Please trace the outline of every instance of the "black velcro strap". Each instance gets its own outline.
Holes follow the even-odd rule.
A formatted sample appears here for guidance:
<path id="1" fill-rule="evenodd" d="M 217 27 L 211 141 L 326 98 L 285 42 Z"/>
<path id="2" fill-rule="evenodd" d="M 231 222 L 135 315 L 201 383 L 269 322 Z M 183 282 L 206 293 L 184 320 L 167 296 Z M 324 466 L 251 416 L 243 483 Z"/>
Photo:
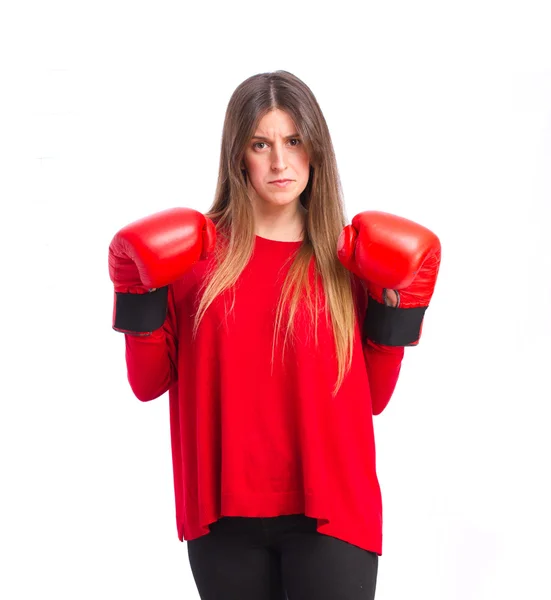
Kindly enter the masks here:
<path id="1" fill-rule="evenodd" d="M 168 298 L 168 285 L 151 292 L 142 294 L 136 293 L 116 293 L 116 302 L 114 323 L 113 328 L 118 331 L 139 333 L 152 332 L 162 327 L 166 317 Z"/>
<path id="2" fill-rule="evenodd" d="M 367 310 L 363 325 L 363 336 L 376 343 L 389 346 L 406 346 L 418 342 L 422 323 L 427 306 L 412 308 L 397 308 L 378 302 L 369 295 Z"/>

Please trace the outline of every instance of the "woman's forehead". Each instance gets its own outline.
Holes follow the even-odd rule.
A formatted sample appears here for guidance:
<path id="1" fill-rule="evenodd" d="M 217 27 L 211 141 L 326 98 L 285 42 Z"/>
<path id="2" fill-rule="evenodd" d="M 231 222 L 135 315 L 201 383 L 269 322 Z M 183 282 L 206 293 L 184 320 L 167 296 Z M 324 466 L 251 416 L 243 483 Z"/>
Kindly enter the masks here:
<path id="1" fill-rule="evenodd" d="M 271 135 L 275 135 L 283 137 L 287 137 L 297 133 L 297 127 L 290 115 L 286 112 L 279 109 L 275 109 L 265 114 L 260 120 L 255 130 L 255 135 L 267 137 Z"/>

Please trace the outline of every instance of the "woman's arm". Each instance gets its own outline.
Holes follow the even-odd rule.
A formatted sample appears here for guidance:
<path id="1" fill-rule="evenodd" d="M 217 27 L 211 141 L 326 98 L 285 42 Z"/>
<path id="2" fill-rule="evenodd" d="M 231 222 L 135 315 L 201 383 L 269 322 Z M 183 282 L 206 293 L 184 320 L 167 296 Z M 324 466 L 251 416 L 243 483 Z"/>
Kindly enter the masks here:
<path id="1" fill-rule="evenodd" d="M 361 335 L 363 351 L 369 382 L 373 414 L 378 415 L 385 409 L 393 394 L 399 377 L 404 351 L 404 346 L 388 346 L 374 342 L 368 338 L 364 330 Z M 352 287 L 355 298 L 358 320 L 365 319 L 368 301 L 367 285 L 357 276 L 352 274 Z M 389 306 L 396 307 L 398 298 L 393 290 L 388 290 L 385 303 Z"/>
<path id="2" fill-rule="evenodd" d="M 214 250 L 216 239 L 216 229 L 212 221 L 196 210 L 183 207 L 177 207 L 153 214 L 127 225 L 114 235 L 109 248 L 109 272 L 115 288 L 115 298 L 112 328 L 125 334 L 126 358 L 129 383 L 136 397 L 143 401 L 151 400 L 165 393 L 177 380 L 177 331 L 173 284 L 199 260 L 204 260 Z"/>
<path id="3" fill-rule="evenodd" d="M 398 379 L 404 354 L 404 347 L 400 346 L 385 346 L 366 339 L 364 342 L 364 354 L 368 375 L 372 405 L 372 411 L 374 415 L 380 414 L 385 408 L 389 402 L 394 392 Z"/>
<path id="4" fill-rule="evenodd" d="M 177 380 L 177 332 L 173 288 L 170 284 L 168 291 L 167 315 L 162 327 L 145 336 L 138 336 L 125 334 L 127 372 L 129 383 L 136 397 L 141 401 L 149 401 L 157 398 L 165 393 Z"/>
<path id="5" fill-rule="evenodd" d="M 359 316 L 363 318 L 362 337 L 372 396 L 373 414 L 380 414 L 388 403 L 397 383 L 405 346 L 414 346 L 419 343 L 425 311 L 428 307 L 434 290 L 440 265 L 441 249 L 439 238 L 428 229 L 414 222 L 392 214 L 375 211 L 366 211 L 355 216 L 351 224 L 344 228 L 339 238 L 337 251 L 340 262 L 359 278 L 367 289 L 367 310 L 360 309 Z"/>

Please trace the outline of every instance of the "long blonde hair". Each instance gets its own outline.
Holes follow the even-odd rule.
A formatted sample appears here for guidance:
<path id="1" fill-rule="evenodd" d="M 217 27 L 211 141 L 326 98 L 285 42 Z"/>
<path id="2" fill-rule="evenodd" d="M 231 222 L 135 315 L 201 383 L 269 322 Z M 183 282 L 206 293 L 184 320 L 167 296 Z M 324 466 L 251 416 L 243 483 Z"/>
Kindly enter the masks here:
<path id="1" fill-rule="evenodd" d="M 307 85 L 291 73 L 283 71 L 253 75 L 236 88 L 228 104 L 223 128 L 218 180 L 214 201 L 206 215 L 215 222 L 217 231 L 214 269 L 205 281 L 194 324 L 194 336 L 205 312 L 216 297 L 233 286 L 252 255 L 255 239 L 254 218 L 247 190 L 246 174 L 242 169 L 244 152 L 263 116 L 274 108 L 285 111 L 293 120 L 307 150 L 310 162 L 310 174 L 308 183 L 299 200 L 306 211 L 304 239 L 290 266 L 277 307 L 273 348 L 283 321 L 284 312 L 288 311 L 283 352 L 289 335 L 293 334 L 294 319 L 300 299 L 306 298 L 317 345 L 318 305 L 317 282 L 321 278 L 327 309 L 325 315 L 332 323 L 338 369 L 338 377 L 333 393 L 337 392 L 351 364 L 354 336 L 355 314 L 350 275 L 337 258 L 337 239 L 346 223 L 340 181 L 332 142 L 325 119 L 313 94 Z M 315 285 L 314 304 L 310 295 L 309 268 L 314 263 Z"/>

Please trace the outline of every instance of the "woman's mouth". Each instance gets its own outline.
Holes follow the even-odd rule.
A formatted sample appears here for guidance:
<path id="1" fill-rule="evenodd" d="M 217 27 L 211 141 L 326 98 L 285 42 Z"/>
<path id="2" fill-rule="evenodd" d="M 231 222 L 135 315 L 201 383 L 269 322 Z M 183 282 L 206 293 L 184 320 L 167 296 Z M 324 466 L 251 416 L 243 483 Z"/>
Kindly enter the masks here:
<path id="1" fill-rule="evenodd" d="M 272 185 L 282 188 L 286 187 L 288 185 L 293 182 L 293 180 L 287 179 L 279 179 L 281 180 L 276 180 L 269 182 Z"/>

